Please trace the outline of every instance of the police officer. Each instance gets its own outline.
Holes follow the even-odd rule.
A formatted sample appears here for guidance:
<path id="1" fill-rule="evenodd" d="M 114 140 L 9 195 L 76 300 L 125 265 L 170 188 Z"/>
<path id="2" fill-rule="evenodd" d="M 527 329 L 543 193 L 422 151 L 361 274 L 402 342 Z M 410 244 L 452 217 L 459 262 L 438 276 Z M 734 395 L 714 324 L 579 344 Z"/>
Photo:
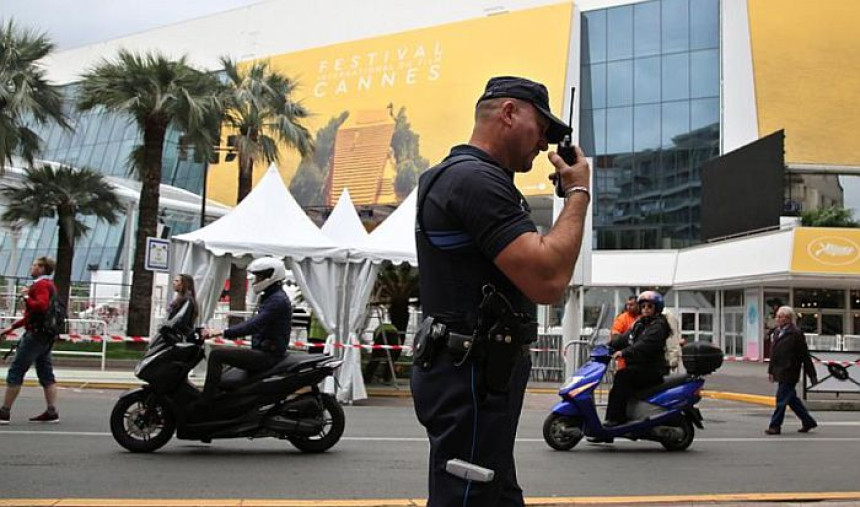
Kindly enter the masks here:
<path id="1" fill-rule="evenodd" d="M 547 89 L 541 84 L 523 78 L 506 76 L 491 78 L 476 105 L 474 130 L 468 144 L 455 146 L 443 162 L 422 174 L 419 183 L 416 235 L 424 325 L 416 336 L 415 357 L 411 385 L 417 418 L 426 429 L 430 442 L 428 506 L 524 506 L 523 493 L 517 482 L 513 454 L 515 435 L 531 365 L 527 345 L 536 338 L 535 303 L 555 303 L 562 299 L 579 254 L 589 197 L 590 170 L 582 152 L 576 147 L 577 162 L 570 166 L 554 152 L 548 154 L 567 197 L 563 210 L 549 234 L 539 235 L 524 197 L 513 184 L 514 173 L 531 171 L 533 159 L 572 131 L 550 112 Z M 492 479 L 485 473 L 471 474 L 450 459 L 480 472 L 492 471 Z"/>

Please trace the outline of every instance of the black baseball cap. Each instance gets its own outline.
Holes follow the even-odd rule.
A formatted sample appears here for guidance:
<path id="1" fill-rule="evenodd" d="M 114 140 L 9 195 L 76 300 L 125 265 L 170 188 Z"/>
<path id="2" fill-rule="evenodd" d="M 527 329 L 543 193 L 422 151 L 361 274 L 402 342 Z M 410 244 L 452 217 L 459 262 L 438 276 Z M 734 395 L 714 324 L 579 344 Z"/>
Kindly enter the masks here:
<path id="1" fill-rule="evenodd" d="M 525 78 L 510 76 L 498 76 L 490 79 L 487 83 L 483 95 L 478 99 L 478 103 L 484 100 L 507 97 L 528 101 L 550 121 L 550 125 L 547 131 L 547 141 L 554 144 L 562 141 L 565 135 L 571 135 L 572 129 L 560 119 L 551 113 L 549 105 L 548 91 L 544 85 Z"/>

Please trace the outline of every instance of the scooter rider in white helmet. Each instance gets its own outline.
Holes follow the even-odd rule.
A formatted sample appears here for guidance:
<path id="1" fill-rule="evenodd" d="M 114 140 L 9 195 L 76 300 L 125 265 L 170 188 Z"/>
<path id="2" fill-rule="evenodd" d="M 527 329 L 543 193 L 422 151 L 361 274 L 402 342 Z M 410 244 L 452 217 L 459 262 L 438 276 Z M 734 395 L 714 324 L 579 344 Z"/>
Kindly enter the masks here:
<path id="1" fill-rule="evenodd" d="M 207 365 L 207 372 L 203 395 L 203 400 L 209 400 L 217 393 L 224 364 L 240 368 L 251 374 L 269 369 L 280 361 L 286 356 L 291 329 L 291 302 L 282 288 L 283 283 L 286 278 L 286 270 L 282 261 L 271 257 L 264 257 L 252 261 L 246 270 L 255 276 L 251 287 L 258 296 L 257 312 L 244 322 L 219 332 L 208 330 L 203 334 L 206 338 L 221 336 L 231 339 L 251 335 L 252 339 L 251 349 L 241 348 L 222 348 L 214 349 L 210 352 Z"/>

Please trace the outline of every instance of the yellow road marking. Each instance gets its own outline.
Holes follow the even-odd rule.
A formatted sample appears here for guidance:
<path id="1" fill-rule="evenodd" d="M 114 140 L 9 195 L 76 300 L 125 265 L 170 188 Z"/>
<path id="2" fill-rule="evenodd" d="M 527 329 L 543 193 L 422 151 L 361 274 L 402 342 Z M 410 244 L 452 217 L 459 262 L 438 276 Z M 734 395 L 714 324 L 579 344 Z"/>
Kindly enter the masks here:
<path id="1" fill-rule="evenodd" d="M 0 499 L 0 507 L 185 507 L 378 507 L 418 507 L 426 504 L 424 499 L 323 500 L 225 499 L 128 499 L 106 498 L 70 498 L 66 499 Z M 757 493 L 701 494 L 676 495 L 634 496 L 554 497 L 534 497 L 525 499 L 526 505 L 533 507 L 553 507 L 587 505 L 612 505 L 702 503 L 735 502 L 776 502 L 795 501 L 799 502 L 826 501 L 860 501 L 860 491 L 853 492 L 799 492 Z"/>

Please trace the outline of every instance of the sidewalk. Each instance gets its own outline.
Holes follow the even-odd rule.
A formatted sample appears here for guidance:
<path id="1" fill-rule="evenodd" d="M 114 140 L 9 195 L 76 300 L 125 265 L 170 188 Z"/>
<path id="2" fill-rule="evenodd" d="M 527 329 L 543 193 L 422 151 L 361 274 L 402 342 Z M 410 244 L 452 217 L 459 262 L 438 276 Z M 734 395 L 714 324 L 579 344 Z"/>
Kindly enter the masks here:
<path id="1" fill-rule="evenodd" d="M 724 393 L 727 399 L 763 404 L 773 403 L 774 386 L 767 381 L 767 364 L 750 362 L 727 362 L 715 373 L 707 377 L 705 388 L 709 395 L 717 398 L 719 393 Z M 55 374 L 61 386 L 75 388 L 132 389 L 144 383 L 135 377 L 132 369 L 113 369 L 102 371 L 97 368 L 55 368 Z M 393 397 L 410 397 L 408 382 L 402 380 L 398 385 L 399 389 L 387 384 L 372 384 L 367 386 L 368 394 L 372 396 Z M 546 394 L 555 394 L 561 383 L 531 381 L 529 385 L 528 392 Z M 206 373 L 199 367 L 198 372 L 190 378 L 195 385 L 202 386 Z M 26 385 L 37 385 L 37 379 L 34 368 L 30 368 L 25 378 Z M 0 381 L 4 383 L 8 364 L 0 366 Z"/>

